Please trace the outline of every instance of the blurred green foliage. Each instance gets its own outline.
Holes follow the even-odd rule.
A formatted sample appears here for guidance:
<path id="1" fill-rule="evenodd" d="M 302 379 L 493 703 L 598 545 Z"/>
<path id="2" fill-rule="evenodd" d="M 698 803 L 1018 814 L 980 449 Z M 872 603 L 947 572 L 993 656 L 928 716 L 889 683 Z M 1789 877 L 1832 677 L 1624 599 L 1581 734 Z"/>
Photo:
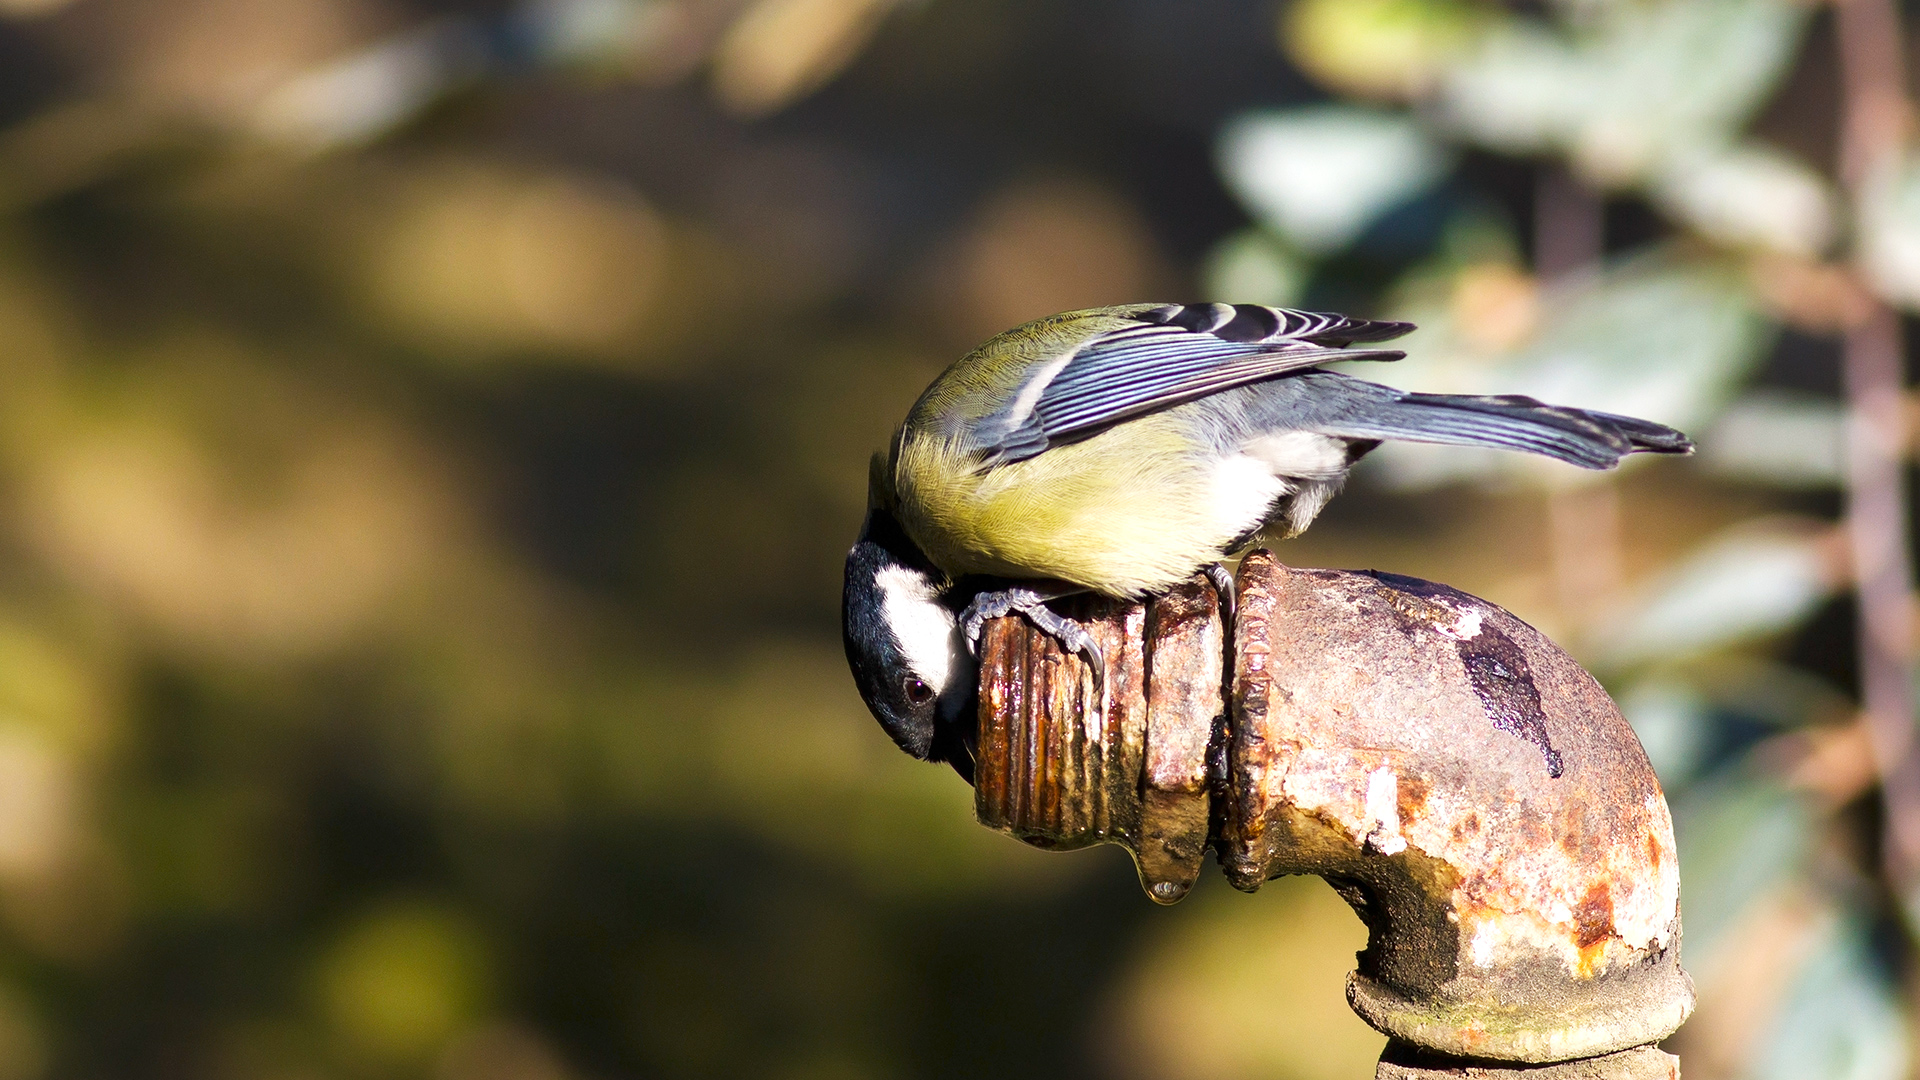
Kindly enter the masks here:
<path id="1" fill-rule="evenodd" d="M 1641 727 L 1676 804 L 1701 1017 L 1681 1036 L 1690 1076 L 1896 1076 L 1905 1067 L 1908 953 L 1875 868 L 1871 781 L 1853 712 L 1845 568 L 1835 556 L 1838 405 L 1831 277 L 1818 260 L 1840 230 L 1833 184 L 1829 17 L 1764 0 L 1589 0 L 1520 7 L 1425 0 L 917 0 L 0 0 L 0 1080 L 98 1076 L 542 1080 L 594 1077 L 1364 1077 L 1381 1043 L 1343 1008 L 1340 986 L 1363 931 L 1319 882 L 1277 882 L 1251 900 L 1214 881 L 1171 911 L 1145 902 L 1117 851 L 1046 856 L 977 828 L 964 784 L 896 753 L 854 697 L 836 641 L 840 561 L 864 506 L 865 460 L 940 366 L 993 331 L 1058 309 L 1199 294 L 1415 317 L 1410 360 L 1373 376 L 1420 389 L 1525 392 L 1687 425 L 1704 452 L 1583 488 L 1568 471 L 1456 452 L 1384 451 L 1285 560 L 1432 576 L 1511 607 L 1596 665 Z M 1553 219 L 1536 176 L 1570 171 L 1600 223 L 1587 262 L 1543 274 Z M 1876 268 L 1888 296 L 1903 297 L 1907 183 L 1887 179 Z"/>

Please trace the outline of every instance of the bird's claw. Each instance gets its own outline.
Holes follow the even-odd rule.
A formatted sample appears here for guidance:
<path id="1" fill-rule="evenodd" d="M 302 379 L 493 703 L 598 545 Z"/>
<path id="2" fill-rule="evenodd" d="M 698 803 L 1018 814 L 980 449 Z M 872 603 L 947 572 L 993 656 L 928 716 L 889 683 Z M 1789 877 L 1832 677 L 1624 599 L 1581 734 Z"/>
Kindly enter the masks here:
<path id="1" fill-rule="evenodd" d="M 975 594 L 960 616 L 960 623 L 969 651 L 978 656 L 978 642 L 987 621 L 1004 616 L 1015 610 L 1023 610 L 1032 605 L 1043 604 L 1043 599 L 1036 593 L 1021 588 Z"/>
<path id="2" fill-rule="evenodd" d="M 1017 612 L 1025 617 L 1031 624 L 1057 641 L 1068 652 L 1083 655 L 1092 672 L 1096 694 L 1104 695 L 1105 662 L 1102 651 L 1087 630 L 1076 621 L 1057 614 L 1046 606 L 1049 596 L 1031 589 L 1012 588 L 976 594 L 961 615 L 960 623 L 969 651 L 978 656 L 978 641 L 987 621 Z"/>
<path id="3" fill-rule="evenodd" d="M 1213 563 L 1204 568 L 1204 574 L 1215 587 L 1218 594 L 1225 622 L 1229 627 L 1233 624 L 1237 609 L 1237 586 L 1233 573 L 1220 563 Z"/>

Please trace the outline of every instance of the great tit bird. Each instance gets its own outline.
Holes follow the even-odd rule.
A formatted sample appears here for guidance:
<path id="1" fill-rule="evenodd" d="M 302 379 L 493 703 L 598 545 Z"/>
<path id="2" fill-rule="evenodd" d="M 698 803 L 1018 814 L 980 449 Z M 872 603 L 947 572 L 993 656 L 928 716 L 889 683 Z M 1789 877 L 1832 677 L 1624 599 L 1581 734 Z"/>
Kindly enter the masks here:
<path id="1" fill-rule="evenodd" d="M 1519 449 L 1591 469 L 1611 468 L 1630 452 L 1688 454 L 1693 444 L 1675 429 L 1633 418 L 1541 403 L 1528 397 L 1409 393 L 1320 368 L 1332 361 L 1401 359 L 1405 353 L 1371 347 L 1409 332 L 1413 325 L 1243 304 L 1139 304 L 1062 313 L 999 334 L 951 366 L 920 396 L 886 450 L 872 460 L 867 518 L 847 560 L 843 600 L 844 644 L 857 687 L 875 716 L 900 747 L 919 759 L 947 760 L 964 774 L 971 762 L 963 720 L 975 701 L 977 673 L 972 651 L 983 620 L 1017 611 L 1071 649 L 1099 658 L 1085 629 L 1047 609 L 1047 600 L 1083 590 L 1133 600 L 1163 591 L 1240 549 L 1271 521 L 1291 537 L 1308 527 L 1359 458 L 1386 439 Z"/>

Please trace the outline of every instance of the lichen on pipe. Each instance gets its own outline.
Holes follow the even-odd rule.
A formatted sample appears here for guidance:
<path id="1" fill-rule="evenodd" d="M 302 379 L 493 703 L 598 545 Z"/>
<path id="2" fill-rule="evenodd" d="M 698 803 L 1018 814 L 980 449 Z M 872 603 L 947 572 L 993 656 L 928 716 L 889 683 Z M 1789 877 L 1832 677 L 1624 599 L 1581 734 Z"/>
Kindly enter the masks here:
<path id="1" fill-rule="evenodd" d="M 1167 903 L 1185 894 L 1208 846 L 1234 886 L 1250 891 L 1274 876 L 1311 872 L 1327 879 L 1368 925 L 1369 941 L 1348 984 L 1350 1005 L 1407 1052 L 1519 1066 L 1582 1059 L 1652 1062 L 1646 1055 L 1617 1056 L 1670 1035 L 1692 1008 L 1692 986 L 1679 965 L 1679 880 L 1670 820 L 1661 790 L 1631 729 L 1592 677 L 1533 628 L 1496 606 L 1433 583 L 1386 574 L 1288 569 L 1259 551 L 1242 562 L 1238 618 L 1230 646 L 1210 635 L 1213 595 L 1201 579 L 1143 609 L 1099 601 L 1077 613 L 1095 627 L 1108 663 L 1106 711 L 1090 726 L 1079 721 L 1095 685 L 1080 662 L 1012 619 L 992 625 L 984 642 L 977 802 L 982 820 L 1046 847 L 1112 842 L 1129 847 L 1152 896 Z M 1207 691 L 1229 669 L 1233 686 L 1224 724 Z"/>

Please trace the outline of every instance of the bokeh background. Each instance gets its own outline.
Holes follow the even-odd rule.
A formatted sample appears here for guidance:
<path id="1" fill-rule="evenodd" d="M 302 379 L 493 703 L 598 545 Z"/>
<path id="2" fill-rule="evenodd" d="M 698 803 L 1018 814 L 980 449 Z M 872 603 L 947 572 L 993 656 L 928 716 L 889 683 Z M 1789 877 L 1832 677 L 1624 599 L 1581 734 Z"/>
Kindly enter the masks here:
<path id="1" fill-rule="evenodd" d="M 1044 855 L 977 827 L 963 783 L 895 752 L 852 693 L 837 639 L 840 562 L 863 513 L 866 458 L 940 367 L 998 329 L 1078 305 L 1201 298 L 1288 304 L 1418 320 L 1408 361 L 1362 374 L 1422 390 L 1519 392 L 1683 425 L 1703 450 L 1602 476 L 1462 450 L 1382 450 L 1284 561 L 1425 575 L 1510 606 L 1600 673 L 1643 735 L 1678 816 L 1698 1016 L 1673 1043 L 1692 1078 L 1906 1077 L 1915 938 L 1876 777 L 1897 771 L 1862 719 L 1847 486 L 1874 475 L 1848 453 L 1843 341 L 1920 294 L 1920 189 L 1896 61 L 1920 19 L 1879 34 L 1881 127 L 1858 126 L 1862 84 L 1832 6 L 1775 0 L 377 0 L 0 0 L 0 1077 L 236 1080 L 994 1077 L 1333 1080 L 1369 1076 L 1382 1041 L 1346 1012 L 1340 986 L 1364 931 L 1318 880 L 1287 879 L 1244 897 L 1213 875 L 1175 909 L 1149 904 L 1119 849 Z M 1898 444 L 1876 521 L 1900 548 Z M 1910 610 L 1897 564 L 1879 610 Z"/>

